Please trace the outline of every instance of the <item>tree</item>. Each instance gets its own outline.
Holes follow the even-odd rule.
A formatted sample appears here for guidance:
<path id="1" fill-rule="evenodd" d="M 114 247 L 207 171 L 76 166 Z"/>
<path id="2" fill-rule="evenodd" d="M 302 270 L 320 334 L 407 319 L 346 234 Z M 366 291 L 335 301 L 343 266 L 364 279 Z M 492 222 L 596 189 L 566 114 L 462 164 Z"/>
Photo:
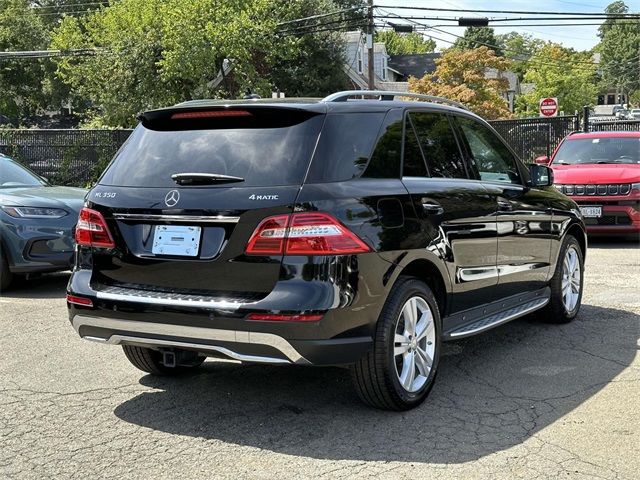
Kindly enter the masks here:
<path id="1" fill-rule="evenodd" d="M 608 18 L 599 29 L 599 35 L 602 41 L 597 48 L 601 55 L 600 73 L 602 80 L 602 86 L 606 88 L 617 87 L 627 94 L 627 98 L 640 89 L 640 21 L 632 22 L 626 19 L 620 19 Z M 628 13 L 628 6 L 622 1 L 615 1 L 604 10 L 608 14 L 621 14 Z"/>
<path id="2" fill-rule="evenodd" d="M 327 93 L 342 85 L 342 38 L 339 33 L 322 31 L 314 24 L 295 24 L 295 28 L 278 26 L 280 22 L 338 9 L 330 0 L 308 0 L 304 2 L 271 2 L 267 0 L 234 0 L 223 2 L 212 0 L 122 0 L 81 18 L 65 17 L 53 36 L 53 48 L 97 48 L 99 53 L 90 57 L 65 57 L 59 61 L 59 75 L 81 96 L 89 99 L 93 107 L 94 123 L 112 126 L 129 126 L 135 123 L 135 116 L 140 111 L 196 98 L 217 97 L 235 97 L 248 89 L 270 97 L 272 89 L 279 88 L 289 95 L 314 95 Z M 233 69 L 218 80 L 223 64 L 232 65 Z"/>
<path id="3" fill-rule="evenodd" d="M 494 29 L 490 27 L 467 27 L 462 38 L 458 38 L 455 42 L 453 46 L 458 49 L 462 50 L 475 49 L 482 46 L 487 47 L 495 52 L 498 56 L 502 56 L 502 51 L 499 45 L 499 42 L 495 35 Z"/>
<path id="4" fill-rule="evenodd" d="M 486 78 L 487 69 L 494 69 L 501 73 L 508 70 L 510 62 L 505 58 L 497 56 L 493 50 L 483 46 L 479 48 L 463 50 L 454 47 L 447 49 L 436 62 L 437 67 L 433 75 L 425 75 L 422 79 L 409 78 L 409 91 L 444 97 L 466 104 L 472 111 L 488 119 L 507 118 L 511 116 L 508 107 L 507 101 L 503 96 L 509 88 L 508 80 L 499 76 L 495 78 Z"/>
<path id="5" fill-rule="evenodd" d="M 415 32 L 407 33 L 398 33 L 393 30 L 383 30 L 375 32 L 375 40 L 378 42 L 384 42 L 388 55 L 397 55 L 420 54 L 433 52 L 436 47 L 435 41 L 430 38 L 426 38 L 422 35 Z"/>
<path id="6" fill-rule="evenodd" d="M 529 58 L 535 54 L 544 44 L 543 40 L 535 38 L 529 34 L 523 34 L 513 31 L 508 33 L 496 36 L 497 41 L 505 57 L 512 60 L 511 70 L 515 72 L 522 82 L 525 73 L 529 65 Z"/>
<path id="7" fill-rule="evenodd" d="M 0 115 L 7 117 L 15 124 L 24 118 L 34 114 L 39 107 L 44 106 L 45 101 L 42 89 L 42 82 L 45 70 L 43 61 L 35 59 L 0 59 Z M 16 51 L 45 49 L 48 43 L 48 33 L 41 18 L 30 7 L 29 0 L 0 0 L 0 51 Z"/>
<path id="8" fill-rule="evenodd" d="M 572 49 L 565 48 L 558 44 L 548 42 L 532 56 L 529 62 L 529 68 L 525 74 L 524 80 L 535 84 L 534 91 L 517 98 L 517 112 L 537 116 L 539 100 L 545 97 L 557 97 L 559 102 L 559 109 L 571 113 L 593 103 L 598 91 L 596 83 L 596 67 L 592 60 L 590 52 L 577 52 Z"/>

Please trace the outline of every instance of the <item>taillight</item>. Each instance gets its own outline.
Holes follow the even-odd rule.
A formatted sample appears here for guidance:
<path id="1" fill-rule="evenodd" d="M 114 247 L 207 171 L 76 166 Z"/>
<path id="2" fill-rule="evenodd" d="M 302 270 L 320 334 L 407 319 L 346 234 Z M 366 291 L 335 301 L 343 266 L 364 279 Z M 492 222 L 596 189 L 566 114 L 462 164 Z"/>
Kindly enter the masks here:
<path id="1" fill-rule="evenodd" d="M 83 208 L 80 212 L 78 221 L 75 232 L 75 240 L 77 244 L 86 246 L 112 248 L 116 246 L 104 218 L 100 212 L 87 208 Z"/>
<path id="2" fill-rule="evenodd" d="M 246 250 L 246 254 L 259 255 L 283 254 L 290 255 L 343 255 L 369 252 L 370 248 L 359 238 L 332 216 L 324 213 L 294 213 L 296 214 L 268 217 L 259 224 L 248 242 Z"/>

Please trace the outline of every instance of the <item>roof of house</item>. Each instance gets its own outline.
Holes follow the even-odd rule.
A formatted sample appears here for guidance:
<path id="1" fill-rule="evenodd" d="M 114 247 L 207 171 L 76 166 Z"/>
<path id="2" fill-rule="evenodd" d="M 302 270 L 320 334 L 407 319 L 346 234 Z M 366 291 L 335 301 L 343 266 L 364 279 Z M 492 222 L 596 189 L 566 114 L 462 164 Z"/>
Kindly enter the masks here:
<path id="1" fill-rule="evenodd" d="M 420 78 L 427 74 L 431 74 L 435 72 L 436 66 L 435 62 L 442 54 L 436 52 L 432 53 L 405 55 L 391 55 L 388 62 L 388 66 L 408 77 L 412 76 Z"/>

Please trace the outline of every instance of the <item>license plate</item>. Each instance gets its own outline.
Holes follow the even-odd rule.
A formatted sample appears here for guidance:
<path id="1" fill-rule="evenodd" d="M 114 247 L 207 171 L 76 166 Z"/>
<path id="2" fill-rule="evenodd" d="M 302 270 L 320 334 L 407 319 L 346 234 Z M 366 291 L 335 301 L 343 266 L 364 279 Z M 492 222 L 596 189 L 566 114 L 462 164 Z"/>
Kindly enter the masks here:
<path id="1" fill-rule="evenodd" d="M 582 212 L 583 217 L 590 218 L 598 218 L 602 216 L 602 207 L 600 206 L 581 206 L 580 208 L 581 214 Z"/>
<path id="2" fill-rule="evenodd" d="M 155 227 L 152 249 L 152 253 L 158 255 L 187 256 L 193 257 L 198 255 L 201 233 L 201 227 L 191 226 L 160 225 Z"/>

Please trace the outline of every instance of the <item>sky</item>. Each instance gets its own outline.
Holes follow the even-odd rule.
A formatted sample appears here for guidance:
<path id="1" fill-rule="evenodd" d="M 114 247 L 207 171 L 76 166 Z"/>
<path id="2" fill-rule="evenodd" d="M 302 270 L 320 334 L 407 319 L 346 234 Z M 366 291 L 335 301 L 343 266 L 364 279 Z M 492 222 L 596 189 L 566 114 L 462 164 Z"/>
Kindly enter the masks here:
<path id="1" fill-rule="evenodd" d="M 541 0 L 537 1 L 527 0 L 375 0 L 374 5 L 413 6 L 420 7 L 505 10 L 603 13 L 607 5 L 614 0 L 589 0 L 585 1 L 575 0 Z M 546 41 L 552 41 L 577 50 L 588 50 L 595 46 L 599 40 L 597 34 L 598 26 L 572 26 L 568 25 L 561 27 L 528 26 L 524 27 L 494 28 L 497 34 L 506 33 L 516 31 L 522 34 L 528 34 Z M 416 10 L 405 10 L 383 9 L 402 16 L 471 16 L 504 17 L 508 15 L 484 13 L 480 14 L 451 12 L 432 12 Z M 447 47 L 451 44 L 441 40 L 455 41 L 456 37 L 440 32 L 432 31 L 432 34 L 443 40 L 434 39 L 439 49 Z M 625 0 L 630 13 L 640 13 L 640 0 Z M 436 27 L 441 30 L 458 35 L 464 34 L 464 27 Z M 453 22 L 445 22 L 417 20 L 421 23 L 429 23 L 433 25 Z M 556 21 L 552 23 L 571 23 L 571 21 L 563 22 Z M 551 23 L 545 20 L 538 23 Z"/>

